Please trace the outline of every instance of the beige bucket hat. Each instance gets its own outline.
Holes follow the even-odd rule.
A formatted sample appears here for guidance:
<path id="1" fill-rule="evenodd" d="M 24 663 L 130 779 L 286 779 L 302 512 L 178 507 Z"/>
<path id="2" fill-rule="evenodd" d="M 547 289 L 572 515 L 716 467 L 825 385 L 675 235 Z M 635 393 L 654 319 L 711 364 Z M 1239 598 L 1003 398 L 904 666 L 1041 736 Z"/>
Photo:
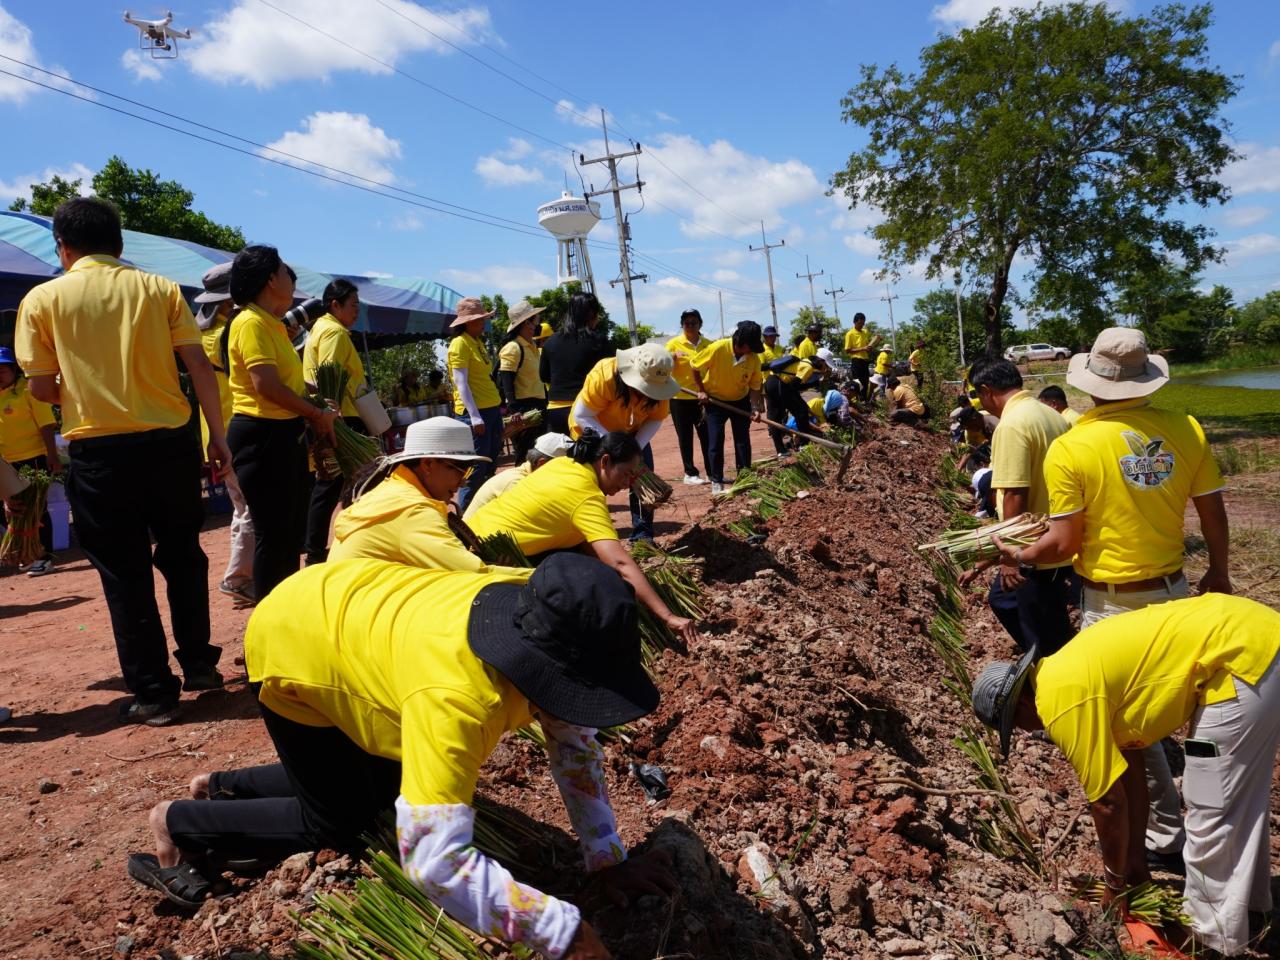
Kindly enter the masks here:
<path id="1" fill-rule="evenodd" d="M 1150 355 L 1144 333 L 1136 329 L 1113 327 L 1102 331 L 1096 339 L 1090 352 L 1077 354 L 1070 358 L 1066 380 L 1072 386 L 1094 397 L 1111 401 L 1141 398 L 1149 395 L 1169 381 L 1168 363 L 1163 357 Z"/>
<path id="2" fill-rule="evenodd" d="M 494 311 L 490 310 L 486 311 L 481 300 L 475 297 L 468 297 L 460 299 L 456 308 L 456 318 L 450 324 L 450 328 L 457 327 L 478 319 L 489 319 L 494 315 Z"/>
<path id="3" fill-rule="evenodd" d="M 618 351 L 616 355 L 617 371 L 625 384 L 654 400 L 668 400 L 680 393 L 680 386 L 671 376 L 674 361 L 672 356 L 660 343 L 648 342 L 638 346 Z"/>
<path id="4" fill-rule="evenodd" d="M 511 329 L 542 313 L 547 308 L 533 306 L 527 299 L 523 299 L 508 309 L 508 328 Z"/>
<path id="5" fill-rule="evenodd" d="M 406 429 L 404 449 L 384 459 L 388 463 L 397 463 L 424 458 L 489 462 L 490 458 L 476 454 L 470 427 L 451 417 L 442 416 L 431 418 L 413 423 Z"/>

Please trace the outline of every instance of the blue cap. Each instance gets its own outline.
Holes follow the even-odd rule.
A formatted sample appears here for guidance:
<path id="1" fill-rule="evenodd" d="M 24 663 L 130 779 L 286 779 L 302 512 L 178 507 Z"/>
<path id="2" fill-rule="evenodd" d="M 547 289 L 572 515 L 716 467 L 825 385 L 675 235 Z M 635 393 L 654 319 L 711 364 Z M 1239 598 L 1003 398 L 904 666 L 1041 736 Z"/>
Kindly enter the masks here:
<path id="1" fill-rule="evenodd" d="M 17 361 L 12 349 L 8 347 L 0 346 L 0 365 L 7 364 L 17 365 Z"/>
<path id="2" fill-rule="evenodd" d="M 778 336 L 778 329 L 774 326 L 770 325 L 764 327 L 762 333 L 763 336 Z"/>

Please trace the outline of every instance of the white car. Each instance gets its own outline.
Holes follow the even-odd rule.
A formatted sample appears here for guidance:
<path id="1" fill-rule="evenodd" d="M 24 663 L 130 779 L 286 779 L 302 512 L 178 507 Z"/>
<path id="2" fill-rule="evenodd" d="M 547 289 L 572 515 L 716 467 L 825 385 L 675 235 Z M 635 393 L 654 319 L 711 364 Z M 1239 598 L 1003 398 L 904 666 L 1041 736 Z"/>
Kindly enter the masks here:
<path id="1" fill-rule="evenodd" d="M 1015 363 L 1022 363 L 1034 361 L 1061 361 L 1069 358 L 1072 351 L 1066 347 L 1055 346 L 1045 343 L 1034 343 L 1014 346 L 1007 349 L 1005 353 L 1005 358 Z"/>

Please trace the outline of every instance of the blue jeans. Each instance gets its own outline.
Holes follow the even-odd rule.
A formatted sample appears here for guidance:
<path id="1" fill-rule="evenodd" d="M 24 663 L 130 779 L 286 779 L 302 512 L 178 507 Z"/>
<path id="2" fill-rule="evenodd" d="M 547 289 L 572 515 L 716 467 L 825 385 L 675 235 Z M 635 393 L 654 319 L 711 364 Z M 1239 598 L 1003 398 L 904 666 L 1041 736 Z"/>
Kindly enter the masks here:
<path id="1" fill-rule="evenodd" d="M 1005 590 L 999 575 L 994 579 L 989 594 L 990 608 L 1023 652 L 1028 651 L 1033 644 L 1038 644 L 1040 657 L 1051 655 L 1063 647 L 1074 635 L 1067 608 L 1072 569 L 1068 567 L 1028 571 L 1024 584 L 1014 590 Z"/>
<path id="2" fill-rule="evenodd" d="M 652 540 L 653 536 L 653 523 L 654 509 L 649 507 L 642 507 L 633 489 L 629 495 L 629 504 L 631 516 L 632 531 L 628 539 L 633 540 L 643 539 Z M 646 444 L 642 451 L 642 456 L 645 464 L 651 471 L 655 465 L 651 446 Z"/>
<path id="3" fill-rule="evenodd" d="M 500 406 L 495 406 L 479 410 L 486 430 L 483 435 L 472 434 L 475 454 L 490 458 L 489 462 L 475 461 L 473 472 L 466 482 L 458 491 L 459 514 L 464 513 L 474 492 L 493 475 L 497 459 L 501 452 L 503 424 Z M 463 415 L 456 418 L 470 427 L 471 423 L 469 416 Z"/>

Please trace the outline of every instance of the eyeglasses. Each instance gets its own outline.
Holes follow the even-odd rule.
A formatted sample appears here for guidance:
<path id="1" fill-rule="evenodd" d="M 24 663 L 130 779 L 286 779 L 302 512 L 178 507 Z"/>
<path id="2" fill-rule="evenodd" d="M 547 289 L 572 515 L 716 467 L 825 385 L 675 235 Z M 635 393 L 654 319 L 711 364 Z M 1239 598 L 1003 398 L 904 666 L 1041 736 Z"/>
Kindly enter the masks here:
<path id="1" fill-rule="evenodd" d="M 434 462 L 442 464 L 452 470 L 461 474 L 461 479 L 464 483 L 474 474 L 474 467 L 469 465 L 465 465 L 457 461 L 446 459 L 439 459 Z"/>

